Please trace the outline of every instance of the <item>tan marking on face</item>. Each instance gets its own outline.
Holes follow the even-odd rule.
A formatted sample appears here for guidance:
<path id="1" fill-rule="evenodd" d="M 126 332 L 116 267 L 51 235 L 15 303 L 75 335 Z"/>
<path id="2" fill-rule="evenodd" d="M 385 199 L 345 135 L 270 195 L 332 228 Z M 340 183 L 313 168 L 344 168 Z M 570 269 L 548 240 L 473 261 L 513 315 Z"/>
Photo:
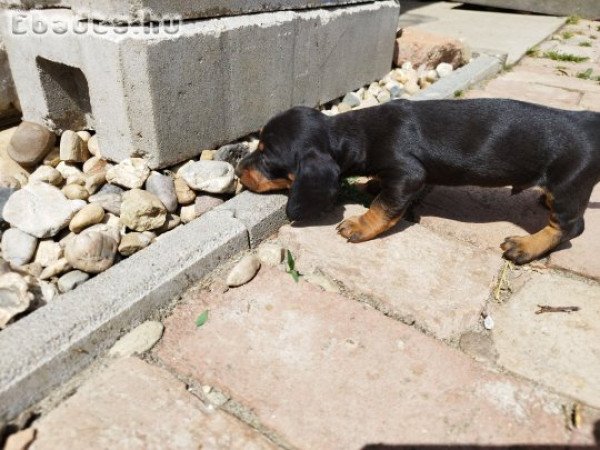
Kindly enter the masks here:
<path id="1" fill-rule="evenodd" d="M 251 191 L 260 193 L 263 192 L 286 189 L 290 188 L 292 181 L 288 179 L 282 179 L 268 180 L 260 171 L 253 169 L 244 169 L 240 177 L 240 182 Z"/>
<path id="2" fill-rule="evenodd" d="M 260 141 L 257 148 L 258 151 L 264 151 L 265 147 L 264 143 L 261 141 Z"/>
<path id="3" fill-rule="evenodd" d="M 376 237 L 396 225 L 403 216 L 391 217 L 383 206 L 376 199 L 367 212 L 360 216 L 355 216 L 345 220 L 337 226 L 338 232 L 349 241 L 355 243 L 370 240 Z"/>

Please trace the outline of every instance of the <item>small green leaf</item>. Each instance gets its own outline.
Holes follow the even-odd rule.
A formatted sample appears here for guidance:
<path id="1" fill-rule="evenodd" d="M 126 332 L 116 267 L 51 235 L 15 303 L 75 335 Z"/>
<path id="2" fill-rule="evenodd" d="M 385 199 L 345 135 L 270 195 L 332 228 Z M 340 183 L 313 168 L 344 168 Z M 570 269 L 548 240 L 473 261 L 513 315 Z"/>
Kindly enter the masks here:
<path id="1" fill-rule="evenodd" d="M 298 271 L 296 270 L 291 270 L 287 272 L 292 276 L 292 277 L 297 284 L 299 281 L 300 275 Z"/>
<path id="2" fill-rule="evenodd" d="M 208 318 L 209 311 L 207 310 L 206 310 L 201 314 L 199 315 L 195 322 L 195 323 L 198 328 L 204 325 Z"/>
<path id="3" fill-rule="evenodd" d="M 287 260 L 288 270 L 290 271 L 294 271 L 295 269 L 295 262 L 291 253 L 288 249 L 287 252 Z"/>

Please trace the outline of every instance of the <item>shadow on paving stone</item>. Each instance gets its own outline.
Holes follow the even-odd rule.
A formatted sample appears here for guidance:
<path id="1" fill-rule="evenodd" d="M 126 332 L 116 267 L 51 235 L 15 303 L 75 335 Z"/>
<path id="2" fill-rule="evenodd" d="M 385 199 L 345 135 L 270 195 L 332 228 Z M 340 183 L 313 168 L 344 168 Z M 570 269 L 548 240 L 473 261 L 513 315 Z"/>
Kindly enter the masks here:
<path id="1" fill-rule="evenodd" d="M 537 232 L 548 223 L 548 211 L 540 203 L 540 193 L 533 190 L 529 190 L 513 195 L 509 188 L 482 188 L 470 186 L 460 187 L 441 187 L 436 187 L 414 208 L 417 217 L 430 216 L 454 220 L 459 222 L 484 223 L 505 221 L 513 223 L 529 233 Z"/>

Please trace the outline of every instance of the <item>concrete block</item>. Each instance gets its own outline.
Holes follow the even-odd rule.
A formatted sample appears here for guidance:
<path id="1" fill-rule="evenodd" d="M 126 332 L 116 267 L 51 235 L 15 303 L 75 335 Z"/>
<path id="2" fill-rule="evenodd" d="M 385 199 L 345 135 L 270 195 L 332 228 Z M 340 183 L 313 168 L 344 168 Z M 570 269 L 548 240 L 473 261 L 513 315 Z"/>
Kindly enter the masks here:
<path id="1" fill-rule="evenodd" d="M 16 114 L 19 109 L 19 104 L 12 76 L 5 47 L 2 41 L 0 41 L 0 118 L 7 116 Z"/>
<path id="2" fill-rule="evenodd" d="M 363 0 L 230 0 L 226 1 L 218 0 L 116 0 L 67 0 L 76 14 L 98 20 L 113 22 L 152 21 L 158 21 L 173 17 L 184 19 L 191 19 L 219 17 L 251 13 L 338 6 L 348 4 L 359 3 Z"/>
<path id="3" fill-rule="evenodd" d="M 167 234 L 151 246 L 127 259 L 79 287 L 17 322 L 0 333 L 0 421 L 10 419 L 45 396 L 52 390 L 91 363 L 100 353 L 109 348 L 123 332 L 135 327 L 149 317 L 156 316 L 160 308 L 165 306 L 193 283 L 213 270 L 217 265 L 248 248 L 248 233 L 243 224 L 226 211 L 207 213 L 200 218 Z"/>
<path id="4" fill-rule="evenodd" d="M 577 15 L 591 19 L 596 19 L 600 18 L 600 3 L 596 0 L 495 0 L 461 0 L 462 3 L 482 5 L 513 10 L 518 10 L 537 13 L 560 16 Z"/>
<path id="5" fill-rule="evenodd" d="M 249 191 L 245 191 L 217 208 L 216 211 L 223 210 L 231 211 L 234 217 L 242 222 L 248 230 L 251 248 L 257 247 L 260 242 L 266 238 L 277 232 L 282 225 L 288 222 L 285 210 L 287 202 L 287 196 L 282 194 L 257 194 Z"/>
<path id="6" fill-rule="evenodd" d="M 74 128 L 92 128 L 98 132 L 101 154 L 116 162 L 134 156 L 147 158 L 152 168 L 165 167 L 195 156 L 203 149 L 213 147 L 259 129 L 272 115 L 295 105 L 314 106 L 331 100 L 384 75 L 390 69 L 399 8 L 395 1 L 387 0 L 340 8 L 266 13 L 180 23 L 177 29 L 166 27 L 153 29 L 141 26 L 117 27 L 94 23 L 92 31 L 85 33 L 75 31 L 82 25 L 68 10 L 47 10 L 30 13 L 52 26 L 53 22 L 65 23 L 67 30 L 64 34 L 48 31 L 42 38 L 31 30 L 27 20 L 19 24 L 24 34 L 14 34 L 13 13 L 5 11 L 3 23 L 5 39 L 25 119 L 57 129 Z"/>

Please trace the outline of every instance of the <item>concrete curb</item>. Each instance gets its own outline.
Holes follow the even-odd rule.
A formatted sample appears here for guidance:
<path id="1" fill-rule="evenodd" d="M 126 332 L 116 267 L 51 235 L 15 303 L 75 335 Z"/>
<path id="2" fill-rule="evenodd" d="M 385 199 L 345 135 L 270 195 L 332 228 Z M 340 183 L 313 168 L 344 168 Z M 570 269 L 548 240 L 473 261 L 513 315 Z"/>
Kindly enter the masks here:
<path id="1" fill-rule="evenodd" d="M 44 398 L 55 388 L 89 365 L 125 332 L 135 327 L 194 283 L 211 272 L 221 263 L 241 252 L 255 246 L 284 223 L 287 197 L 283 195 L 265 196 L 244 192 L 219 208 L 209 212 L 189 224 L 175 229 L 159 238 L 155 244 L 125 260 L 86 283 L 19 321 L 0 333 L 0 420 L 11 420 L 24 410 Z"/>
<path id="2" fill-rule="evenodd" d="M 429 100 L 450 99 L 455 97 L 455 93 L 466 90 L 476 84 L 492 77 L 502 70 L 507 55 L 495 55 L 481 54 L 476 57 L 468 64 L 458 69 L 448 76 L 439 80 L 428 88 L 410 98 L 415 101 Z"/>

